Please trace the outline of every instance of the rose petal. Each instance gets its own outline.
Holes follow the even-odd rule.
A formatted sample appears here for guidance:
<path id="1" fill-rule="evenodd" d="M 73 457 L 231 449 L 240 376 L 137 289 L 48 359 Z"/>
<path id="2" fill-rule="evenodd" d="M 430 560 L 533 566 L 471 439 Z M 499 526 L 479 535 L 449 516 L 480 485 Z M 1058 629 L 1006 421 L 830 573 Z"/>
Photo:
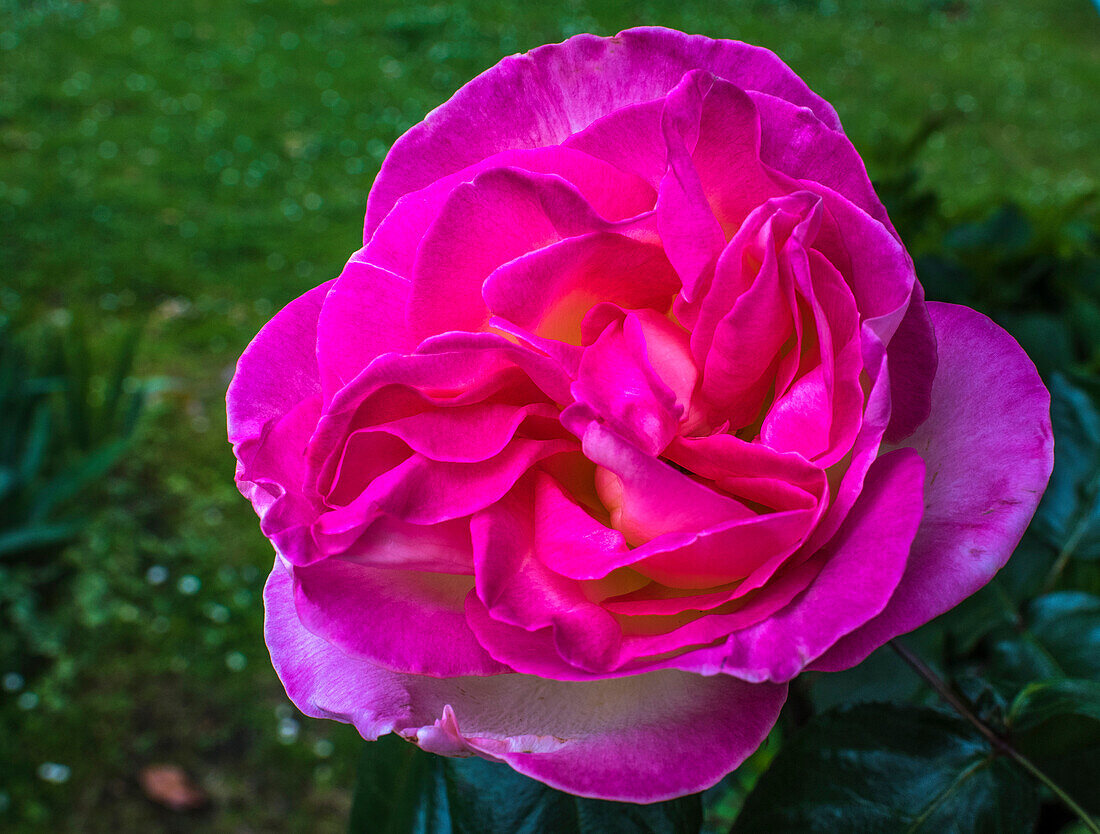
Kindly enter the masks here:
<path id="1" fill-rule="evenodd" d="M 765 92 L 753 91 L 747 93 L 759 112 L 760 138 L 760 158 L 769 165 L 796 180 L 818 182 L 841 194 L 881 223 L 900 240 L 870 182 L 862 159 L 844 134 L 824 122 L 811 110 Z"/>
<path id="2" fill-rule="evenodd" d="M 239 459 L 244 459 L 247 445 L 262 434 L 264 427 L 279 419 L 298 403 L 320 392 L 320 378 L 316 357 L 317 322 L 323 301 L 334 282 L 329 281 L 311 290 L 290 303 L 265 325 L 241 355 L 226 395 L 229 441 L 234 445 Z"/>
<path id="3" fill-rule="evenodd" d="M 904 571 L 910 546 L 921 517 L 924 464 L 913 450 L 899 450 L 879 458 L 868 472 L 864 492 L 829 545 L 815 558 L 824 560 L 824 567 L 806 591 L 780 611 L 752 627 L 734 633 L 729 640 L 719 668 L 742 679 L 753 681 L 771 680 L 779 682 L 790 680 L 843 636 L 865 623 L 885 608 Z"/>
<path id="4" fill-rule="evenodd" d="M 603 301 L 629 308 L 651 308 L 665 313 L 680 285 L 662 249 L 657 245 L 637 241 L 619 234 L 594 233 L 564 240 L 525 255 L 495 270 L 484 283 L 482 294 L 489 311 L 541 337 L 556 339 L 580 345 L 581 321 L 590 308 Z"/>
<path id="5" fill-rule="evenodd" d="M 472 182 L 460 184 L 451 192 L 418 246 L 412 277 L 412 290 L 406 314 L 410 332 L 418 339 L 451 330 L 477 331 L 483 328 L 490 313 L 482 296 L 483 283 L 496 268 L 522 255 L 570 237 L 600 231 L 611 231 L 636 225 L 627 220 L 616 224 L 600 216 L 575 186 L 559 175 L 528 172 L 512 168 L 495 168 L 478 174 Z M 468 245 L 475 236 L 479 245 Z"/>
<path id="6" fill-rule="evenodd" d="M 505 761 L 519 771 L 573 794 L 624 801 L 652 802 L 705 789 L 732 770 L 760 744 L 776 720 L 786 694 L 786 686 L 747 684 L 727 676 L 704 677 L 672 670 L 616 680 L 587 682 L 561 682 L 514 674 L 446 679 L 396 673 L 346 654 L 305 629 L 294 611 L 291 577 L 277 562 L 265 589 L 265 635 L 275 667 L 292 701 L 307 715 L 351 722 L 367 740 L 394 730 L 414 740 L 438 738 L 445 724 L 455 734 L 449 752 L 468 751 Z"/>
<path id="7" fill-rule="evenodd" d="M 368 239 L 399 197 L 500 151 L 559 144 L 605 114 L 625 106 L 663 97 L 690 70 L 703 69 L 746 90 L 759 90 L 812 109 L 821 121 L 839 131 L 840 124 L 831 106 L 813 92 L 770 51 L 734 41 L 715 40 L 654 27 L 627 30 L 611 39 L 582 34 L 560 45 L 548 46 L 506 59 L 462 87 L 454 96 L 399 139 L 388 153 L 369 197 L 364 240 Z"/>
<path id="8" fill-rule="evenodd" d="M 927 469 L 924 515 L 904 576 L 884 612 L 834 646 L 811 667 L 828 671 L 851 667 L 891 638 L 908 631 L 947 611 L 987 583 L 1012 553 L 1035 510 L 1053 467 L 1053 445 L 1049 415 L 1049 396 L 1031 361 L 1013 339 L 988 318 L 968 308 L 940 303 L 928 303 L 940 355 L 929 418 L 904 443 L 924 457 Z"/>
<path id="9" fill-rule="evenodd" d="M 510 670 L 490 657 L 465 625 L 464 600 L 475 582 L 471 576 L 376 568 L 341 559 L 331 558 L 313 565 L 293 568 L 295 607 L 304 626 L 341 650 L 394 671 L 440 677 L 499 674 Z"/>
<path id="10" fill-rule="evenodd" d="M 553 572 L 539 560 L 534 513 L 534 483 L 528 478 L 501 501 L 476 514 L 471 522 L 477 594 L 492 619 L 530 631 L 549 627 L 553 633 L 558 654 L 570 664 L 581 668 L 598 670 L 611 664 L 618 655 L 621 630 L 614 618 L 586 597 L 581 584 Z"/>
<path id="11" fill-rule="evenodd" d="M 665 533 L 685 533 L 689 535 L 717 524 L 751 517 L 755 514 L 742 504 L 699 483 L 667 463 L 649 456 L 605 426 L 592 421 L 583 433 L 582 447 L 586 456 L 609 473 L 603 483 L 597 482 L 604 503 L 612 513 L 613 526 L 621 530 L 631 544 L 641 544 Z"/>
<path id="12" fill-rule="evenodd" d="M 341 388 L 353 379 L 377 357 L 383 353 L 412 351 L 416 346 L 404 327 L 405 308 L 412 285 L 405 278 L 363 261 L 364 254 L 361 249 L 348 263 L 328 294 L 317 322 L 316 344 L 317 358 L 327 402 Z"/>
<path id="13" fill-rule="evenodd" d="M 890 342 L 888 365 L 891 382 L 891 417 L 885 435 L 887 442 L 896 443 L 908 436 L 929 417 L 931 409 L 931 394 L 937 367 L 937 354 L 936 339 L 925 302 L 923 288 L 916 283 L 907 312 Z"/>

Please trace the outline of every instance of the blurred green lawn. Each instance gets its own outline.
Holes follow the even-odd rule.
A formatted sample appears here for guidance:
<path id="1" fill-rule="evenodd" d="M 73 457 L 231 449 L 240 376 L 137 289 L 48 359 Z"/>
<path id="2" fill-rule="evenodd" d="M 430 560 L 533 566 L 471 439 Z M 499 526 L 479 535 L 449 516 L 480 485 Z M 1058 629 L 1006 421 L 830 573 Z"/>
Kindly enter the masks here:
<path id="1" fill-rule="evenodd" d="M 272 552 L 232 482 L 233 462 L 224 438 L 223 394 L 236 357 L 263 322 L 296 294 L 335 275 L 361 240 L 362 213 L 371 180 L 392 141 L 468 79 L 505 55 L 586 31 L 608 35 L 632 25 L 657 24 L 769 46 L 833 104 L 871 169 L 931 115 L 950 119 L 921 153 L 922 183 L 938 192 L 949 215 L 963 215 L 1011 198 L 1031 207 L 1065 203 L 1100 186 L 1100 17 L 1089 1 L 791 0 L 517 3 L 498 0 L 431 5 L 293 0 L 142 3 L 0 0 L 0 317 L 61 327 L 72 309 L 92 318 L 106 337 L 127 321 L 148 319 L 138 373 L 163 380 L 133 457 L 102 485 L 102 509 L 89 535 L 64 558 L 80 571 L 71 597 L 61 602 L 70 626 L 48 661 L 28 658 L 20 668 L 0 669 L 0 828 L 21 831 L 343 831 L 357 746 L 350 728 L 299 718 L 269 668 L 262 640 L 260 592 Z M 146 801 L 136 781 L 143 765 L 178 762 L 212 799 L 198 816 L 180 816 Z"/>

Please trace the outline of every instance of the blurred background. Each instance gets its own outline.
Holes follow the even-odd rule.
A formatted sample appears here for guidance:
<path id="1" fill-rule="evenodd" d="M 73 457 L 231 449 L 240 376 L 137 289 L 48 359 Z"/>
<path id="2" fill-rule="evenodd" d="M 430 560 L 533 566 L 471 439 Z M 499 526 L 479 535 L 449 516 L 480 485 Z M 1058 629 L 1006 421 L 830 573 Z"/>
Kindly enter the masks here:
<path id="1" fill-rule="evenodd" d="M 299 716 L 271 670 L 262 637 L 261 591 L 273 554 L 232 480 L 233 460 L 224 435 L 224 395 L 236 358 L 260 326 L 287 301 L 336 274 L 361 241 L 362 216 L 370 184 L 391 142 L 466 81 L 506 55 L 583 32 L 609 35 L 633 25 L 655 24 L 768 46 L 836 107 L 914 256 L 931 297 L 969 303 L 994 315 L 1022 340 L 1045 374 L 1060 369 L 1087 391 L 1100 369 L 1100 278 L 1097 216 L 1100 167 L 1100 13 L 1089 0 L 863 0 L 674 0 L 412 4 L 358 0 L 178 0 L 140 4 L 99 0 L 0 0 L 0 829 L 15 831 L 345 831 L 359 746 L 354 729 Z"/>

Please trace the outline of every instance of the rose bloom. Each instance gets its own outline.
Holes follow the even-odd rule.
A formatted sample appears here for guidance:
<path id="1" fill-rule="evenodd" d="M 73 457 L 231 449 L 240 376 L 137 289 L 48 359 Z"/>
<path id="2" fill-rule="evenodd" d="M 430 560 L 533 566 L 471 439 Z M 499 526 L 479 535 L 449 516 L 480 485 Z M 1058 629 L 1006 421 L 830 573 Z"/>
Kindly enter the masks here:
<path id="1" fill-rule="evenodd" d="M 237 480 L 278 554 L 265 592 L 267 643 L 290 698 L 305 714 L 352 722 L 367 740 L 392 731 L 434 753 L 483 756 L 574 794 L 643 803 L 703 790 L 737 766 L 766 736 L 799 672 L 850 668 L 886 641 L 941 614 L 985 584 L 1008 559 L 1034 511 L 1052 468 L 1049 398 L 1031 362 L 1007 333 L 970 308 L 925 302 L 914 269 L 833 109 L 768 50 L 644 27 L 608 39 L 586 35 L 504 60 L 465 86 L 394 144 L 369 195 L 364 242 L 338 277 L 302 295 L 267 324 L 243 354 L 228 394 L 229 436 L 238 459 Z"/>

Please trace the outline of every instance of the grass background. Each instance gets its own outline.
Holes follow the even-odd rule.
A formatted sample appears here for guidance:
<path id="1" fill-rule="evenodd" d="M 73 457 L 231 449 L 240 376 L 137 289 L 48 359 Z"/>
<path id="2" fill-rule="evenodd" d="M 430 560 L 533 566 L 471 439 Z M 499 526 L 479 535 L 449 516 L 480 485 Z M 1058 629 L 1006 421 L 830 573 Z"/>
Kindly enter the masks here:
<path id="1" fill-rule="evenodd" d="M 92 527 L 62 558 L 75 577 L 51 603 L 60 615 L 39 629 L 39 652 L 5 657 L 0 676 L 0 829 L 19 831 L 342 831 L 346 820 L 358 744 L 351 728 L 298 717 L 270 669 L 263 644 L 260 593 L 272 552 L 232 482 L 233 461 L 224 437 L 223 395 L 236 357 L 266 319 L 300 292 L 335 275 L 360 242 L 363 207 L 373 177 L 391 142 L 468 79 L 506 55 L 584 31 L 606 34 L 651 23 L 771 47 L 836 108 L 872 173 L 931 116 L 946 122 L 918 156 L 921 184 L 939 194 L 947 217 L 963 218 L 1009 198 L 1035 209 L 1066 204 L 1100 187 L 1100 14 L 1087 0 L 920 0 L 848 2 L 787 0 L 524 3 L 494 1 L 425 5 L 336 0 L 190 1 L 148 3 L 0 0 L 0 318 L 44 341 L 70 332 L 74 318 L 89 323 L 91 363 L 105 362 L 130 322 L 144 323 L 137 375 L 157 382 L 133 453 L 97 488 Z M 204 811 L 181 816 L 146 800 L 137 780 L 142 767 L 159 761 L 182 765 L 211 799 Z"/>

